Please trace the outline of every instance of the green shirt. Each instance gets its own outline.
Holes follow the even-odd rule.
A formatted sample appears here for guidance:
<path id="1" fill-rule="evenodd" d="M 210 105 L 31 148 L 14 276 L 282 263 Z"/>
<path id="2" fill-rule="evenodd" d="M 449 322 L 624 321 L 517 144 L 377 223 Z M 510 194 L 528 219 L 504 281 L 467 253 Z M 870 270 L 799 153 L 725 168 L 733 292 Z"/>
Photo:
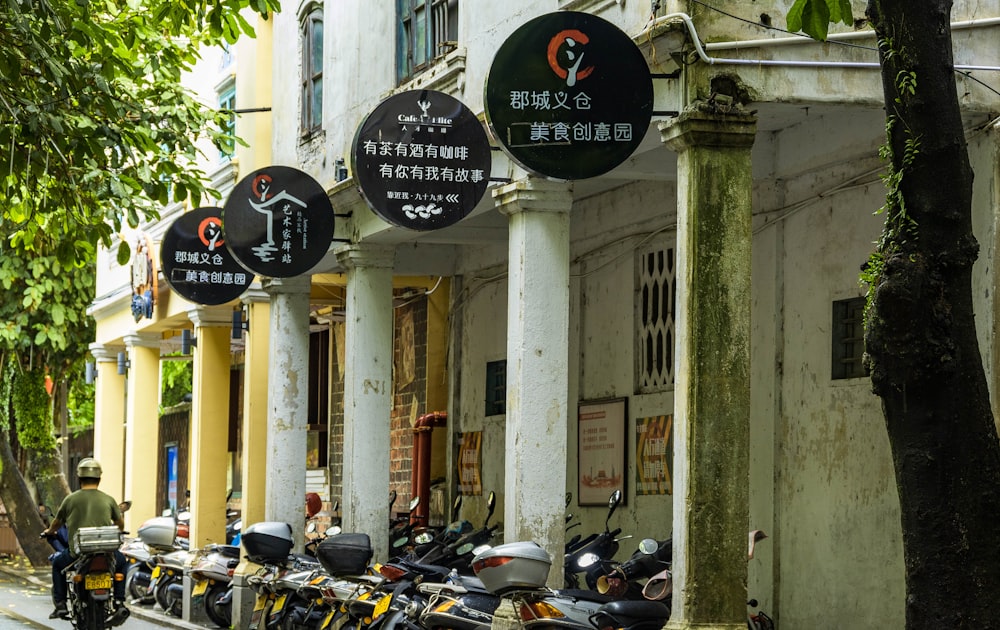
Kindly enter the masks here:
<path id="1" fill-rule="evenodd" d="M 118 503 L 111 496 L 96 488 L 78 490 L 67 496 L 60 506 L 55 517 L 67 525 L 68 535 L 71 546 L 78 529 L 82 527 L 93 527 L 115 525 L 122 517 Z"/>

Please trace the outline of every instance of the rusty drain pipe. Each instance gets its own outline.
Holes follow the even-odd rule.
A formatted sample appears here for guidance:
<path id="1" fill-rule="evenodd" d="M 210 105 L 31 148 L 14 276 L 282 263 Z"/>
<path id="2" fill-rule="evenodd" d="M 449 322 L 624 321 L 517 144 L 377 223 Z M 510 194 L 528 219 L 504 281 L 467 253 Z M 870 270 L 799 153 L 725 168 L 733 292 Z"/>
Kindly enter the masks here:
<path id="1" fill-rule="evenodd" d="M 421 498 L 411 518 L 412 524 L 425 526 L 429 523 L 431 462 L 432 450 L 432 436 L 434 428 L 446 426 L 447 413 L 442 411 L 426 413 L 418 418 L 413 428 L 414 440 L 412 484 L 413 488 L 413 496 Z"/>

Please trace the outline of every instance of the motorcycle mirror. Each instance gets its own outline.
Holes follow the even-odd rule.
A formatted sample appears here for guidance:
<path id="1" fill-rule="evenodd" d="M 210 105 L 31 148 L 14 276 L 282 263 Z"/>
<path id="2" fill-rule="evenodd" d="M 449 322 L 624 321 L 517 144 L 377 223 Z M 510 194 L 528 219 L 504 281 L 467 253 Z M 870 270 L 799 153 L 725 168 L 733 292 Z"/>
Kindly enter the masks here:
<path id="1" fill-rule="evenodd" d="M 335 513 L 335 512 L 339 511 L 340 506 L 339 503 L 339 499 L 334 502 L 334 503 L 330 511 Z"/>
<path id="2" fill-rule="evenodd" d="M 655 554 L 658 549 L 658 544 L 656 540 L 649 538 L 640 541 L 639 546 L 639 551 L 646 555 L 651 555 Z"/>
<path id="3" fill-rule="evenodd" d="M 616 489 L 611 496 L 608 503 L 609 511 L 606 520 L 606 530 L 608 530 L 611 517 L 620 503 L 622 498 L 622 494 L 620 489 Z"/>
<path id="4" fill-rule="evenodd" d="M 452 521 L 458 520 L 459 512 L 460 508 L 462 504 L 462 495 L 458 494 L 455 498 L 453 502 L 452 513 Z"/>
<path id="5" fill-rule="evenodd" d="M 341 533 L 342 529 L 339 525 L 335 525 L 330 527 L 324 532 L 325 536 L 333 536 Z"/>
<path id="6" fill-rule="evenodd" d="M 408 537 L 404 536 L 393 541 L 392 548 L 397 549 L 406 545 L 408 541 Z"/>
<path id="7" fill-rule="evenodd" d="M 459 546 L 456 550 L 456 554 L 460 556 L 468 553 L 473 550 L 473 543 L 466 543 Z"/>
<path id="8" fill-rule="evenodd" d="M 307 524 L 305 532 L 309 534 L 316 532 L 316 524 L 315 522 L 311 522 Z"/>
<path id="9" fill-rule="evenodd" d="M 119 505 L 120 511 L 124 513 L 130 509 L 132 505 L 132 501 L 130 500 L 124 500 L 126 501 L 122 501 Z"/>
<path id="10" fill-rule="evenodd" d="M 409 503 L 409 512 L 412 513 L 420 503 L 420 499 L 419 495 L 412 497 Z"/>
<path id="11" fill-rule="evenodd" d="M 391 489 L 389 493 L 389 505 L 390 511 L 397 497 L 397 493 L 395 489 Z"/>
<path id="12" fill-rule="evenodd" d="M 566 492 L 565 497 L 565 507 L 569 508 L 568 507 L 572 501 L 572 492 Z"/>

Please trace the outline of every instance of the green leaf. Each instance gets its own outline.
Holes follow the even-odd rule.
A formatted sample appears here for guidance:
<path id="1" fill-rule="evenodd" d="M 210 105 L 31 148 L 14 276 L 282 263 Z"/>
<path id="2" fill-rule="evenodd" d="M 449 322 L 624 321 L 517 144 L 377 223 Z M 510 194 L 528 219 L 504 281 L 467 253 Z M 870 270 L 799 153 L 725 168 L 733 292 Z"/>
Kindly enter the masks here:
<path id="1" fill-rule="evenodd" d="M 831 14 L 829 3 L 840 2 L 840 0 L 796 0 L 786 15 L 786 19 L 788 30 L 794 32 L 802 32 L 818 40 L 823 41 L 827 38 Z"/>
<path id="2" fill-rule="evenodd" d="M 122 241 L 119 245 L 117 253 L 117 260 L 118 264 L 122 266 L 126 266 L 129 262 L 131 256 L 130 247 L 127 242 Z"/>

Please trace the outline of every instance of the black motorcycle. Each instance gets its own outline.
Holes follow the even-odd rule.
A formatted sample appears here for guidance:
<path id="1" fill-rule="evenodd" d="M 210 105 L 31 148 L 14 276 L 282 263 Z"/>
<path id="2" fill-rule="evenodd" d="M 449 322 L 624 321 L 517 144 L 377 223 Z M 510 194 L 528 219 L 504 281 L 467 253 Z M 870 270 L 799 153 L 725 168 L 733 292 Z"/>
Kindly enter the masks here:
<path id="1" fill-rule="evenodd" d="M 114 603 L 113 589 L 115 580 L 124 580 L 124 576 L 115 572 L 115 552 L 122 543 L 122 533 L 117 526 L 81 528 L 72 542 L 76 558 L 63 572 L 68 586 L 68 610 L 71 622 L 76 630 L 102 630 L 122 624 L 130 614 L 126 606 Z"/>

